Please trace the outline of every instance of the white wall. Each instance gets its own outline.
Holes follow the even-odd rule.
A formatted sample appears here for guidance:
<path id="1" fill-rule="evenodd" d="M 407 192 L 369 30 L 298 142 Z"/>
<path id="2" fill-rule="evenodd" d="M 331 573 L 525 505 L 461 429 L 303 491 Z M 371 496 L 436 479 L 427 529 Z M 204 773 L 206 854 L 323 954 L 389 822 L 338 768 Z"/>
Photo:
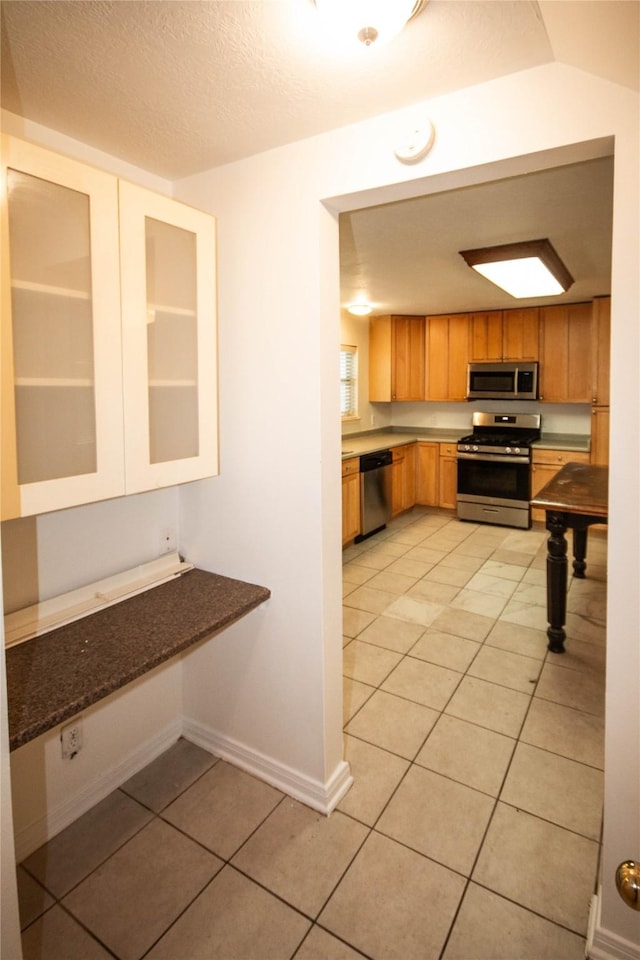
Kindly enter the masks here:
<path id="1" fill-rule="evenodd" d="M 612 636 L 608 717 L 606 842 L 600 937 L 618 936 L 632 945 L 637 939 L 637 918 L 618 900 L 613 884 L 612 861 L 638 855 L 638 766 L 622 760 L 637 756 L 639 684 L 638 655 L 638 346 L 637 95 L 556 63 L 424 103 L 437 129 L 436 145 L 421 165 L 403 168 L 393 157 L 393 146 L 417 112 L 413 108 L 284 147 L 180 183 L 177 194 L 219 215 L 222 477 L 182 491 L 182 528 L 187 551 L 200 565 L 267 584 L 274 593 L 259 622 L 240 622 L 225 642 L 207 647 L 185 662 L 185 711 L 204 728 L 299 772 L 318 784 L 339 763 L 337 625 L 339 621 L 340 507 L 337 464 L 340 442 L 336 374 L 340 332 L 337 215 L 330 223 L 319 215 L 323 201 L 333 213 L 603 155 L 616 143 L 613 301 L 611 523 L 609 631 Z M 624 726 L 619 720 L 623 702 L 628 713 Z"/>

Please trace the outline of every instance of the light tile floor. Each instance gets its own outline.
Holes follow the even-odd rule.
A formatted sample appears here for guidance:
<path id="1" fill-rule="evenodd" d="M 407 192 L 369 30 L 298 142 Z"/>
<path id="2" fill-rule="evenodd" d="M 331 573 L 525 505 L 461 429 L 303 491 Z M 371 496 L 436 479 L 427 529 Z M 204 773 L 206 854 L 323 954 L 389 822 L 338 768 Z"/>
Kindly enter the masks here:
<path id="1" fill-rule="evenodd" d="M 606 563 L 605 535 L 590 535 L 587 580 L 570 582 L 566 655 L 546 652 L 545 533 L 542 527 L 521 531 L 458 522 L 450 513 L 414 509 L 378 535 L 344 552 L 345 750 L 356 781 L 329 819 L 183 740 L 18 867 L 25 960 L 136 960 L 143 957 L 170 960 L 345 960 L 349 958 L 473 960 L 578 960 L 583 957 L 588 911 L 597 873 L 603 786 L 603 723 Z"/>

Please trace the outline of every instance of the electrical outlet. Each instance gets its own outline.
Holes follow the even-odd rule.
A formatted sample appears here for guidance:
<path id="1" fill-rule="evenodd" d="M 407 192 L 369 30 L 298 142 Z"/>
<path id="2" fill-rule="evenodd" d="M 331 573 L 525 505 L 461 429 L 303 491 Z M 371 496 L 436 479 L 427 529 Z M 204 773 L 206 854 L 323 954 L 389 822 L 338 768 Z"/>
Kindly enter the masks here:
<path id="1" fill-rule="evenodd" d="M 160 548 L 161 554 L 173 552 L 177 551 L 176 533 L 175 529 L 170 527 L 161 528 L 160 535 Z"/>
<path id="2" fill-rule="evenodd" d="M 64 759 L 73 759 L 82 748 L 83 742 L 81 718 L 80 718 L 62 727 L 60 734 L 62 757 Z"/>

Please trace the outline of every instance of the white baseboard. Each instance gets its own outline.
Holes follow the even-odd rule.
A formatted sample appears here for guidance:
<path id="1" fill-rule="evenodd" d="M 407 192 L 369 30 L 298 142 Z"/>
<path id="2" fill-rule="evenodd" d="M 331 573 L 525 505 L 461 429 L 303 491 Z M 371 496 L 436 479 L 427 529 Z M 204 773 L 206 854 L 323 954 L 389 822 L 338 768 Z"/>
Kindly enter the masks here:
<path id="1" fill-rule="evenodd" d="M 182 734 L 185 738 L 213 754 L 250 773 L 310 807 L 326 815 L 332 812 L 350 787 L 353 781 L 348 762 L 343 760 L 337 767 L 329 781 L 324 783 L 305 776 L 293 769 L 228 737 L 223 736 L 204 725 L 188 718 L 183 718 Z"/>
<path id="2" fill-rule="evenodd" d="M 631 942 L 600 926 L 601 916 L 601 900 L 599 894 L 594 894 L 591 904 L 588 927 L 586 949 L 587 960 L 640 960 L 640 944 Z"/>
<path id="3" fill-rule="evenodd" d="M 42 845 L 68 826 L 151 762 L 178 740 L 181 734 L 182 720 L 178 717 L 142 745 L 135 749 L 120 762 L 100 774 L 76 793 L 57 806 L 47 809 L 46 815 L 16 834 L 15 839 L 16 862 L 19 863 Z"/>
<path id="4" fill-rule="evenodd" d="M 243 745 L 187 718 L 178 717 L 147 741 L 115 765 L 104 771 L 62 803 L 47 810 L 44 816 L 15 834 L 15 862 L 19 863 L 46 842 L 59 833 L 159 756 L 182 736 L 213 754 L 224 759 L 320 812 L 327 815 L 336 807 L 353 782 L 348 763 L 342 760 L 327 784 L 306 777 L 269 757 L 251 750 Z"/>

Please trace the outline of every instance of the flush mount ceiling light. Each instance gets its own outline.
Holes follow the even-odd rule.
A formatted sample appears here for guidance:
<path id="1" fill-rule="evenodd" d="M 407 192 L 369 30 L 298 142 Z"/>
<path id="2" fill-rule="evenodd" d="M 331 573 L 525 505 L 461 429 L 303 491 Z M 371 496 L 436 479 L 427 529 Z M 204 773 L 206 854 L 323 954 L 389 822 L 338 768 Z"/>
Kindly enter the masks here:
<path id="1" fill-rule="evenodd" d="M 548 239 L 538 239 L 472 250 L 460 251 L 460 255 L 464 258 L 468 265 L 515 298 L 527 298 L 559 295 L 567 291 L 575 281 Z"/>
<path id="2" fill-rule="evenodd" d="M 352 48 L 359 43 L 366 47 L 382 45 L 399 33 L 409 20 L 415 17 L 426 5 L 429 0 L 314 0 L 318 12 L 322 27 L 332 42 L 343 46 L 348 43 Z"/>
<path id="3" fill-rule="evenodd" d="M 363 303 L 354 303 L 347 306 L 347 311 L 351 314 L 357 316 L 368 316 L 372 311 L 372 307 L 370 304 L 362 302 Z"/>

